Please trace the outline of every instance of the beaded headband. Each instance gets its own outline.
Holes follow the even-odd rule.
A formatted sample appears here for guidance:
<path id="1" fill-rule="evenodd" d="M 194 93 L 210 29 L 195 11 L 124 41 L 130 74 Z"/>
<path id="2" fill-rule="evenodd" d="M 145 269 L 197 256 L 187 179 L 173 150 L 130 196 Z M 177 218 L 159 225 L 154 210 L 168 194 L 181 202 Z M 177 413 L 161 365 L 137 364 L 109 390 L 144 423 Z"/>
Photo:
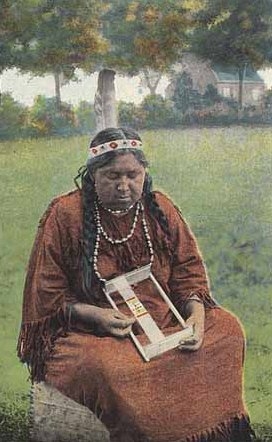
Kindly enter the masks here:
<path id="1" fill-rule="evenodd" d="M 142 143 L 140 140 L 134 139 L 118 139 L 120 140 L 116 140 L 108 142 L 92 147 L 89 148 L 89 150 L 88 159 L 92 159 L 97 157 L 105 153 L 110 152 L 114 150 L 124 149 L 128 149 L 132 148 L 133 149 L 142 147 Z"/>

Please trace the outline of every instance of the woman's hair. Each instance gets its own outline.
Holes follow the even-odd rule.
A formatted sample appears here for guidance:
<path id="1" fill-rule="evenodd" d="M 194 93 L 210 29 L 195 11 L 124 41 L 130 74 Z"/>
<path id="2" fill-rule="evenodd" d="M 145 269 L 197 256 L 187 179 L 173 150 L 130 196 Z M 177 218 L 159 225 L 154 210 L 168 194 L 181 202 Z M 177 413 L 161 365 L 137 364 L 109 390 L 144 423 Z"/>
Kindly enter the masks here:
<path id="1" fill-rule="evenodd" d="M 77 178 L 81 177 L 81 184 L 83 200 L 83 242 L 84 246 L 83 261 L 83 290 L 86 296 L 91 293 L 93 278 L 96 277 L 93 270 L 93 256 L 97 232 L 95 220 L 94 204 L 96 197 L 95 187 L 93 177 L 96 170 L 109 164 L 117 157 L 129 153 L 133 154 L 139 163 L 145 168 L 149 165 L 141 149 L 126 148 L 109 152 L 87 161 L 87 165 L 84 169 L 80 169 L 79 174 Z M 152 215 L 160 224 L 164 232 L 169 236 L 169 228 L 167 220 L 164 214 L 157 203 L 152 189 L 152 180 L 150 175 L 146 173 L 143 190 L 143 194 Z M 94 147 L 100 144 L 121 139 L 136 139 L 141 141 L 140 137 L 134 130 L 120 127 L 121 128 L 108 128 L 98 133 L 91 142 L 90 147 Z"/>

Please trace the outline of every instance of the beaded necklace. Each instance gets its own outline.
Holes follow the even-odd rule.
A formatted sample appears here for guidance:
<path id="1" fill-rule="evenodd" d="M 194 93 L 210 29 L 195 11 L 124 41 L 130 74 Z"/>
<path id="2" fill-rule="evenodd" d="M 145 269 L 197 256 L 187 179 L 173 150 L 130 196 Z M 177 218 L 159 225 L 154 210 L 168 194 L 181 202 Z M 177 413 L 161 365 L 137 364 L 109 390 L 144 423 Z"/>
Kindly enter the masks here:
<path id="1" fill-rule="evenodd" d="M 142 216 L 142 223 L 144 234 L 149 251 L 150 257 L 150 264 L 152 264 L 154 259 L 154 251 L 145 216 L 144 211 L 144 207 L 141 201 L 137 201 L 136 208 L 134 218 L 129 234 L 122 238 L 114 239 L 106 232 L 101 223 L 101 219 L 99 209 L 97 202 L 95 202 L 95 217 L 97 228 L 96 240 L 94 249 L 93 260 L 93 268 L 95 274 L 101 282 L 105 283 L 106 279 L 102 278 L 102 277 L 98 270 L 97 264 L 99 248 L 101 237 L 101 233 L 105 239 L 113 245 L 117 245 L 122 244 L 126 242 L 133 236 L 138 220 L 140 211 Z"/>
<path id="2" fill-rule="evenodd" d="M 112 214 L 116 214 L 117 215 L 121 214 L 125 214 L 129 212 L 134 206 L 134 203 L 127 208 L 125 209 L 112 209 L 104 206 L 100 200 L 98 198 L 99 205 L 106 211 Z"/>

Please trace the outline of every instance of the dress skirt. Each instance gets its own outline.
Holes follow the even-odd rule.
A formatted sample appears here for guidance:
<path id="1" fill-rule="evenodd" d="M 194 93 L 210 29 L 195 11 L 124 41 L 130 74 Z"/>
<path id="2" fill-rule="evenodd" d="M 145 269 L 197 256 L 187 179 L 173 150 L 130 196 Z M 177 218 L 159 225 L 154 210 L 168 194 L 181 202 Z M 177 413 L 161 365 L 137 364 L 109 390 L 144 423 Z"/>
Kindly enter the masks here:
<path id="1" fill-rule="evenodd" d="M 243 329 L 235 316 L 222 308 L 206 309 L 205 332 L 204 343 L 199 351 L 193 352 L 183 351 L 176 349 L 167 352 L 148 362 L 143 361 L 130 338 L 120 339 L 112 337 L 99 337 L 86 333 L 70 332 L 65 336 L 57 339 L 53 352 L 46 366 L 46 381 L 74 400 L 90 408 L 109 429 L 111 441 L 126 442 L 170 442 L 227 441 L 234 440 L 241 442 L 250 440 L 250 429 L 243 399 L 243 367 L 245 344 Z"/>

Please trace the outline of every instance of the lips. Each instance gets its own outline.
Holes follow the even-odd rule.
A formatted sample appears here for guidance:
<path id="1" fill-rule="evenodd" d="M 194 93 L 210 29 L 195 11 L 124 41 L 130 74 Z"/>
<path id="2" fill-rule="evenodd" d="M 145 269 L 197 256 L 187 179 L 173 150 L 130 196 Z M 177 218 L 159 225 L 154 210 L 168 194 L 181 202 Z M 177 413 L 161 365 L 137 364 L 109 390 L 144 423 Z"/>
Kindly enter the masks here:
<path id="1" fill-rule="evenodd" d="M 118 195 L 117 198 L 119 200 L 127 200 L 131 199 L 131 196 L 129 195 Z"/>

